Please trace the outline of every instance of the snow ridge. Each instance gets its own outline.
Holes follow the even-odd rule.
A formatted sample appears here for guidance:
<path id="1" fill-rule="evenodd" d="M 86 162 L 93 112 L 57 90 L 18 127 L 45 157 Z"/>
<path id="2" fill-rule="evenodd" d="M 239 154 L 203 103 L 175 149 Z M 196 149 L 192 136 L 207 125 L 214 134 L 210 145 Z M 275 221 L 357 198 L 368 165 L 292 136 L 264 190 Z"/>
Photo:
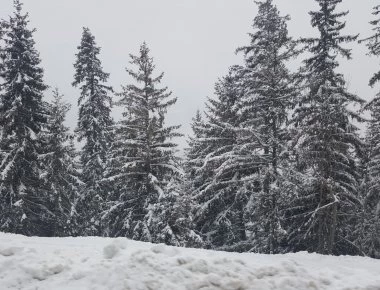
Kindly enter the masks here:
<path id="1" fill-rule="evenodd" d="M 368 258 L 356 257 L 334 257 L 303 253 L 280 255 L 241 254 L 181 248 L 132 241 L 122 238 L 115 239 L 90 237 L 84 238 L 28 238 L 23 236 L 0 233 L 0 289 L 79 290 L 102 290 L 106 289 L 121 290 L 190 290 L 194 289 L 211 290 L 245 290 L 254 289 L 267 290 L 315 289 L 380 290 L 380 261 Z"/>

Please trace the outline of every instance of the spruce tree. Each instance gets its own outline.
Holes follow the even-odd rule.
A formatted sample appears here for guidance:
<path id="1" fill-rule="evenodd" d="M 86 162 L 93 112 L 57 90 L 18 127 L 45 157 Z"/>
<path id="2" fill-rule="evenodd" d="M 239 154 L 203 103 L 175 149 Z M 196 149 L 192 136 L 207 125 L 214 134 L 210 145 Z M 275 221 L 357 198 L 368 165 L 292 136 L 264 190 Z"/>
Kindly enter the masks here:
<path id="1" fill-rule="evenodd" d="M 4 43 L 1 52 L 3 62 L 0 76 L 2 80 L 0 102 L 0 152 L 1 156 L 0 173 L 0 231 L 31 235 L 51 235 L 49 224 L 52 218 L 52 214 L 48 207 L 48 198 L 41 175 L 43 171 L 39 159 L 42 150 L 41 133 L 47 122 L 47 111 L 43 100 L 43 93 L 47 87 L 43 80 L 43 70 L 40 66 L 39 54 L 36 50 L 33 38 L 34 30 L 28 28 L 28 14 L 23 14 L 22 5 L 19 1 L 14 0 L 15 12 L 9 19 L 3 23 L 4 31 L 3 39 Z"/>
<path id="2" fill-rule="evenodd" d="M 207 119 L 205 120 L 203 114 L 200 110 L 197 110 L 196 115 L 193 117 L 191 125 L 192 133 L 189 137 L 187 141 L 188 145 L 185 149 L 185 160 L 184 167 L 186 175 L 186 182 L 189 192 L 196 190 L 200 187 L 207 182 L 207 175 L 201 174 L 204 161 L 206 157 L 212 150 L 210 150 L 211 143 L 206 141 L 207 135 Z"/>
<path id="3" fill-rule="evenodd" d="M 194 248 L 203 246 L 203 238 L 194 230 L 195 224 L 194 226 L 193 216 L 191 212 L 194 206 L 194 204 L 187 190 L 186 182 L 184 182 L 182 176 L 176 176 L 170 180 L 165 189 L 164 194 L 160 196 L 157 203 L 151 206 L 151 210 L 147 221 L 150 228 L 154 229 L 154 236 L 152 241 L 156 243 L 163 243 L 170 245 L 184 247 L 190 247 Z"/>
<path id="4" fill-rule="evenodd" d="M 228 76 L 218 83 L 216 87 L 217 100 L 209 101 L 207 120 L 196 127 L 195 136 L 190 140 L 189 159 L 188 164 L 195 164 L 195 170 L 188 170 L 192 176 L 193 184 L 193 192 L 200 205 L 196 212 L 197 228 L 208 237 L 208 242 L 213 246 L 228 250 L 243 251 L 247 250 L 270 253 L 279 252 L 279 244 L 284 234 L 280 211 L 285 199 L 285 193 L 288 189 L 287 158 L 287 146 L 289 135 L 286 129 L 288 112 L 292 104 L 296 91 L 294 84 L 295 77 L 287 68 L 285 63 L 297 55 L 296 43 L 289 37 L 286 24 L 288 17 L 282 17 L 272 1 L 257 2 L 260 11 L 253 22 L 254 32 L 250 34 L 251 44 L 236 51 L 245 53 L 245 65 L 232 67 Z"/>
<path id="5" fill-rule="evenodd" d="M 201 167 L 203 163 L 203 159 L 204 157 L 202 153 L 203 152 L 202 147 L 200 140 L 204 135 L 202 131 L 204 124 L 203 116 L 200 110 L 197 110 L 196 115 L 192 119 L 191 127 L 192 131 L 192 135 L 188 138 L 187 142 L 188 146 L 185 149 L 186 160 L 185 165 L 185 170 L 187 175 L 192 182 L 196 182 L 194 179 L 197 177 L 196 172 L 197 168 Z"/>
<path id="6" fill-rule="evenodd" d="M 81 151 L 82 181 L 85 183 L 81 193 L 80 206 L 80 214 L 83 218 L 82 223 L 84 230 L 83 234 L 90 235 L 102 235 L 102 228 L 100 215 L 106 198 L 104 191 L 101 186 L 101 181 L 103 177 L 108 150 L 112 141 L 112 136 L 111 127 L 113 121 L 110 115 L 111 111 L 111 96 L 112 88 L 106 84 L 110 74 L 104 72 L 99 57 L 100 49 L 96 44 L 95 39 L 88 28 L 83 28 L 82 40 L 76 55 L 77 60 L 74 65 L 75 71 L 73 86 L 80 88 L 81 93 L 78 101 L 79 109 L 79 119 L 76 131 L 78 137 L 78 141 L 84 144 Z"/>
<path id="7" fill-rule="evenodd" d="M 112 147 L 105 180 L 105 184 L 110 184 L 110 196 L 111 200 L 109 209 L 104 216 L 112 223 L 111 230 L 111 235 L 126 236 L 133 239 L 154 242 L 160 242 L 164 224 L 170 227 L 164 240 L 169 242 L 176 237 L 171 237 L 175 232 L 175 227 L 165 217 L 163 210 L 171 210 L 178 198 L 174 196 L 168 197 L 170 182 L 182 173 L 178 159 L 175 154 L 177 146 L 172 139 L 181 135 L 177 132 L 178 126 L 165 126 L 165 117 L 168 109 L 176 103 L 177 99 L 172 97 L 166 87 L 158 88 L 164 75 L 154 76 L 155 66 L 145 43 L 140 48 L 139 55 L 131 55 L 131 65 L 135 66 L 136 70 L 126 69 L 130 76 L 135 80 L 136 84 L 131 84 L 124 87 L 120 97 L 119 105 L 123 107 L 124 111 L 122 120 L 115 127 L 115 140 Z M 165 203 L 164 208 L 159 204 Z"/>
<path id="8" fill-rule="evenodd" d="M 371 102 L 366 105 L 366 109 L 370 111 L 371 116 L 367 130 L 366 143 L 367 153 L 365 178 L 363 180 L 365 196 L 363 198 L 363 222 L 359 225 L 361 234 L 360 239 L 361 248 L 366 254 L 376 258 L 380 258 L 380 164 L 380 94 L 378 93 Z M 380 5 L 374 7 L 373 15 L 377 18 L 369 23 L 373 26 L 373 35 L 360 41 L 366 43 L 369 50 L 369 54 L 373 56 L 380 56 Z M 380 72 L 376 72 L 370 80 L 369 85 L 373 88 L 380 80 Z"/>
<path id="9" fill-rule="evenodd" d="M 191 175 L 192 183 L 191 190 L 193 198 L 196 202 L 195 215 L 196 230 L 203 234 L 206 242 L 210 247 L 227 249 L 239 242 L 245 240 L 244 207 L 247 197 L 241 196 L 239 190 L 239 173 L 242 168 L 238 162 L 234 162 L 233 154 L 237 136 L 235 129 L 238 123 L 237 104 L 240 96 L 237 84 L 239 79 L 236 73 L 236 67 L 232 67 L 227 76 L 223 78 L 216 84 L 215 89 L 216 98 L 208 100 L 205 122 L 194 128 L 198 131 L 189 145 L 193 146 L 188 149 L 188 164 L 195 167 Z"/>
<path id="10" fill-rule="evenodd" d="M 284 220 L 282 208 L 286 203 L 289 165 L 288 160 L 288 142 L 289 138 L 288 121 L 288 115 L 297 92 L 295 85 L 295 74 L 291 73 L 287 67 L 287 63 L 298 54 L 297 45 L 288 34 L 287 23 L 289 16 L 281 16 L 272 0 L 267 0 L 262 2 L 258 2 L 258 13 L 254 20 L 253 26 L 254 32 L 250 34 L 251 41 L 249 45 L 238 49 L 238 52 L 244 52 L 245 65 L 241 70 L 241 83 L 243 94 L 238 106 L 240 114 L 239 133 L 235 153 L 235 157 L 241 166 L 245 168 L 244 176 L 245 184 L 243 190 L 247 190 L 250 197 L 247 210 L 247 215 L 250 221 L 250 226 L 248 230 L 252 233 L 250 238 L 253 251 L 264 253 L 280 253 L 280 244 L 284 237 Z"/>
<path id="11" fill-rule="evenodd" d="M 197 110 L 196 115 L 192 119 L 191 128 L 193 133 L 188 137 L 187 144 L 188 144 L 185 150 L 185 160 L 184 167 L 186 175 L 186 181 L 189 193 L 199 188 L 207 182 L 207 174 L 202 174 L 203 169 L 204 161 L 207 156 L 211 151 L 211 143 L 207 142 L 207 128 L 208 126 L 207 119 L 204 118 L 204 114 L 199 110 Z"/>
<path id="12" fill-rule="evenodd" d="M 358 249 L 353 245 L 350 235 L 350 225 L 355 223 L 360 207 L 360 200 L 358 192 L 358 180 L 360 176 L 357 164 L 357 158 L 362 146 L 357 127 L 353 124 L 352 119 L 361 120 L 360 116 L 349 108 L 354 105 L 363 103 L 362 99 L 347 91 L 346 84 L 343 75 L 336 71 L 339 65 L 338 56 L 351 59 L 351 51 L 341 45 L 355 40 L 358 36 L 342 35 L 341 31 L 345 28 L 345 23 L 342 19 L 349 12 L 336 12 L 337 6 L 343 0 L 316 0 L 320 10 L 310 12 L 312 26 L 318 29 L 319 37 L 302 40 L 311 55 L 304 63 L 304 70 L 305 90 L 298 100 L 298 106 L 295 111 L 293 122 L 299 134 L 295 135 L 298 165 L 305 177 L 304 186 L 294 197 L 289 209 L 289 241 L 292 247 L 288 250 L 302 250 L 315 251 L 325 254 L 333 254 L 356 253 Z"/>
<path id="13" fill-rule="evenodd" d="M 49 115 L 47 129 L 44 135 L 44 140 L 45 144 L 44 149 L 45 153 L 40 159 L 45 169 L 44 178 L 49 195 L 49 208 L 54 215 L 50 225 L 54 236 L 59 236 L 76 235 L 78 226 L 77 221 L 76 203 L 78 199 L 79 189 L 81 184 L 80 177 L 80 170 L 77 158 L 77 153 L 74 146 L 74 136 L 69 132 L 69 128 L 64 125 L 67 112 L 70 110 L 71 106 L 63 101 L 62 96 L 56 88 L 53 92 L 53 101 L 49 107 Z"/>

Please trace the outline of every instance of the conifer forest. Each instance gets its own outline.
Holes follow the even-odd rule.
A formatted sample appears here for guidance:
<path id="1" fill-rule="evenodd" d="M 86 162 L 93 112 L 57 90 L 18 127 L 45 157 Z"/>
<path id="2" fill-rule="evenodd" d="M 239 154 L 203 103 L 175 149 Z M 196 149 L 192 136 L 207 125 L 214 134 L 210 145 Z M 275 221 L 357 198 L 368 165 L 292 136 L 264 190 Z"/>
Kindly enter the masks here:
<path id="1" fill-rule="evenodd" d="M 253 17 L 252 27 L 247 27 L 249 42 L 235 50 L 243 63 L 230 66 L 228 74 L 215 81 L 214 96 L 209 97 L 204 108 L 194 114 L 189 137 L 180 133 L 180 125 L 168 125 L 167 115 L 176 110 L 177 95 L 165 86 L 165 77 L 155 62 L 147 41 L 129 55 L 129 63 L 121 64 L 132 81 L 113 88 L 109 84 L 110 73 L 104 70 L 101 60 L 102 50 L 90 28 L 84 27 L 78 43 L 71 85 L 75 88 L 78 111 L 75 131 L 66 125 L 66 116 L 72 106 L 64 100 L 62 91 L 45 82 L 45 75 L 29 16 L 20 0 L 14 0 L 14 13 L 0 21 L 0 232 L 46 237 L 86 236 L 123 237 L 135 240 L 177 246 L 225 251 L 276 254 L 304 251 L 330 255 L 356 255 L 380 258 L 380 70 L 372 72 L 374 76 L 365 82 L 379 92 L 369 98 L 355 94 L 340 67 L 342 60 L 352 58 L 351 46 L 362 46 L 380 65 L 380 0 L 368 15 L 372 29 L 365 35 L 349 35 L 344 32 L 349 11 L 341 10 L 342 0 L 313 0 L 318 8 L 308 14 L 309 24 L 316 33 L 311 37 L 293 38 L 288 31 L 289 16 L 281 13 L 273 0 L 254 1 L 258 11 Z M 178 147 L 178 138 L 186 138 L 188 146 L 183 150 Z M 113 117 L 112 108 L 118 108 L 123 112 L 120 120 Z"/>

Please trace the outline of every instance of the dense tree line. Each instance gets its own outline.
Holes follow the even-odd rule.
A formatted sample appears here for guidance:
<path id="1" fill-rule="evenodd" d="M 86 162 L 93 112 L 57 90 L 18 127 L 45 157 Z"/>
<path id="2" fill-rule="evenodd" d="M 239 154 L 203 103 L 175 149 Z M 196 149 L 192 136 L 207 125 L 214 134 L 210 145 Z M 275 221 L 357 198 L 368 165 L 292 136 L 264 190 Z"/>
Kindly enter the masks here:
<path id="1" fill-rule="evenodd" d="M 64 125 L 66 114 L 70 108 L 57 88 L 53 92 L 53 102 L 43 101 L 48 89 L 33 38 L 34 30 L 28 27 L 28 14 L 23 12 L 21 2 L 15 0 L 15 14 L 0 22 L 0 230 L 19 234 L 45 236 L 90 235 L 117 237 L 122 236 L 137 240 L 181 246 L 196 247 L 242 252 L 277 253 L 304 251 L 332 254 L 366 255 L 380 259 L 380 95 L 368 103 L 348 90 L 344 76 L 338 70 L 341 57 L 351 59 L 351 51 L 344 45 L 358 40 L 358 36 L 344 35 L 346 12 L 339 11 L 338 4 L 343 0 L 315 0 L 320 10 L 310 12 L 312 26 L 318 32 L 314 38 L 293 39 L 286 28 L 290 16 L 283 16 L 271 0 L 257 1 L 258 12 L 254 20 L 249 44 L 236 50 L 244 59 L 243 65 L 232 66 L 227 75 L 219 79 L 215 86 L 215 97 L 207 99 L 205 112 L 198 111 L 192 122 L 193 134 L 189 137 L 184 159 L 179 157 L 175 139 L 183 136 L 178 132 L 179 126 L 168 126 L 165 121 L 167 113 L 178 101 L 163 84 L 164 74 L 157 74 L 148 46 L 144 42 L 137 54 L 131 54 L 127 72 L 133 81 L 116 91 L 107 84 L 109 76 L 103 69 L 99 56 L 101 51 L 89 29 L 84 27 L 74 66 L 75 73 L 72 85 L 79 90 L 78 104 L 79 112 L 77 127 L 73 133 Z M 375 6 L 372 35 L 358 41 L 367 45 L 370 54 L 380 56 L 380 6 Z M 112 105 L 124 109 L 121 120 L 112 120 Z M 290 70 L 291 60 L 307 56 L 298 70 Z M 368 85 L 375 86 L 380 79 L 380 72 L 375 72 Z M 367 123 L 367 129 L 364 137 L 359 134 L 358 123 Z M 369 121 L 362 117 L 363 110 L 370 112 Z M 79 151 L 75 145 L 75 139 L 81 146 Z"/>

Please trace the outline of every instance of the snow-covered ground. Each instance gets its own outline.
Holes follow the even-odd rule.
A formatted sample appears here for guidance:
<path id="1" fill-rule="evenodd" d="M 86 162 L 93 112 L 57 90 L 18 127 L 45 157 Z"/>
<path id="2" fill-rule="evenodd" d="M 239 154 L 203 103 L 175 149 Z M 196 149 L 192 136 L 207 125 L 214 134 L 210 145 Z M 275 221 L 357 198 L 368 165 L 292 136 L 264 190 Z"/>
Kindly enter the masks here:
<path id="1" fill-rule="evenodd" d="M 0 289 L 60 290 L 64 289 L 77 290 L 85 289 L 98 290 L 148 290 L 217 289 L 234 290 L 255 289 L 259 290 L 274 289 L 288 290 L 293 289 L 352 289 L 380 290 L 380 261 L 368 258 L 352 257 L 332 257 L 303 253 L 271 256 L 252 254 L 241 254 L 178 248 L 131 241 L 126 239 L 88 238 L 28 238 L 23 236 L 0 233 Z"/>

